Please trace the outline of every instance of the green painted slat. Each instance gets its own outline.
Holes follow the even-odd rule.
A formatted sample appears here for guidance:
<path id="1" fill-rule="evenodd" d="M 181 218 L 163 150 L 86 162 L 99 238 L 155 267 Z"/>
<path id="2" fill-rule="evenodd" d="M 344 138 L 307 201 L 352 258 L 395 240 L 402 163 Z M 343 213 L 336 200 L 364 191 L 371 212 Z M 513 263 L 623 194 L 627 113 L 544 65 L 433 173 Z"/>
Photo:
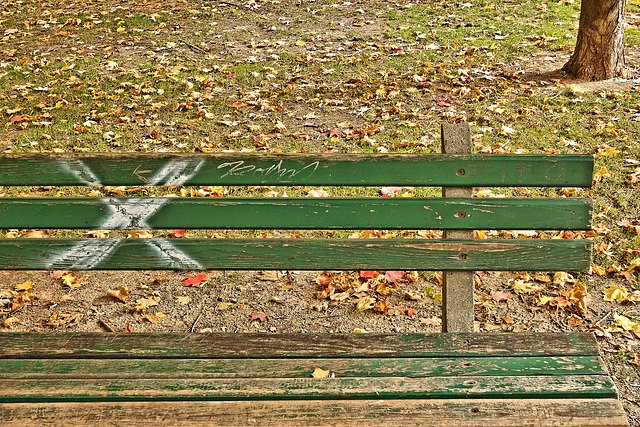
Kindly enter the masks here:
<path id="1" fill-rule="evenodd" d="M 275 334 L 253 333 L 220 333 L 198 334 L 164 333 L 96 333 L 84 332 L 52 333 L 27 333 L 5 332 L 0 335 L 0 359 L 58 359 L 62 358 L 99 359 L 164 359 L 203 358 L 224 359 L 320 358 L 342 358 L 487 357 L 509 357 L 542 356 L 546 357 L 599 356 L 598 346 L 592 333 L 572 333 L 472 334 L 453 333 L 405 334 L 353 334 L 291 333 Z"/>
<path id="2" fill-rule="evenodd" d="M 591 228 L 592 202 L 584 199 L 474 199 L 414 198 L 336 199 L 286 198 L 282 199 L 264 198 L 227 198 L 187 199 L 165 198 L 100 199 L 94 198 L 0 198 L 0 223 L 6 228 L 159 229 L 181 228 L 190 229 L 204 228 L 287 229 L 555 229 L 571 230 Z"/>
<path id="3" fill-rule="evenodd" d="M 70 378 L 99 379 L 124 377 L 130 379 L 174 378 L 309 378 L 316 367 L 333 372 L 336 377 L 407 377 L 418 378 L 436 376 L 462 376 L 575 375 L 607 375 L 598 356 L 571 356 L 541 357 L 526 357 L 413 358 L 382 358 L 316 359 L 312 358 L 280 359 L 166 359 L 159 360 L 139 359 L 114 360 L 104 359 L 0 359 L 0 380 L 11 379 L 66 379 Z"/>
<path id="4" fill-rule="evenodd" d="M 35 379 L 29 380 L 4 380 L 0 382 L 0 402 L 79 402 L 83 401 L 206 400 L 289 400 L 334 399 L 435 399 L 478 398 L 482 399 L 505 398 L 613 398 L 617 395 L 615 387 L 606 375 L 577 375 L 573 376 L 490 376 L 403 378 L 386 377 L 380 378 L 333 378 L 327 379 L 299 378 L 187 379 L 65 379 L 62 388 L 60 380 Z"/>
<path id="5" fill-rule="evenodd" d="M 0 185 L 135 185 L 381 185 L 416 186 L 554 186 L 588 187 L 592 185 L 593 157 L 584 155 L 513 155 L 381 154 L 237 154 L 188 154 L 0 154 Z"/>
<path id="6" fill-rule="evenodd" d="M 584 271 L 590 267 L 591 242 L 587 240 L 440 240 L 418 239 L 0 239 L 0 269 L 37 270 L 67 270 L 123 269 L 134 270 L 163 269 L 186 269 L 273 270 L 277 269 L 310 270 L 498 270 Z"/>

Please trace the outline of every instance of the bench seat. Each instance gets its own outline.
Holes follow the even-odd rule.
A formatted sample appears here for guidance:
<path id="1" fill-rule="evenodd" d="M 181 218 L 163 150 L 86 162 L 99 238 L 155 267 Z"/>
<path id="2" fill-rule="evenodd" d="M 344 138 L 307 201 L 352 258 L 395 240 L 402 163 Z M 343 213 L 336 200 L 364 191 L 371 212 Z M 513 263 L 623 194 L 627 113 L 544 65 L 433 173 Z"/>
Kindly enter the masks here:
<path id="1" fill-rule="evenodd" d="M 496 334 L 296 334 L 55 333 L 45 334 L 6 333 L 0 335 L 0 408 L 5 425 L 54 424 L 76 425 L 91 424 L 188 424 L 285 426 L 290 425 L 456 425 L 498 425 L 627 426 L 615 387 L 602 364 L 594 337 L 588 333 Z M 330 378 L 312 378 L 315 368 L 330 372 Z"/>

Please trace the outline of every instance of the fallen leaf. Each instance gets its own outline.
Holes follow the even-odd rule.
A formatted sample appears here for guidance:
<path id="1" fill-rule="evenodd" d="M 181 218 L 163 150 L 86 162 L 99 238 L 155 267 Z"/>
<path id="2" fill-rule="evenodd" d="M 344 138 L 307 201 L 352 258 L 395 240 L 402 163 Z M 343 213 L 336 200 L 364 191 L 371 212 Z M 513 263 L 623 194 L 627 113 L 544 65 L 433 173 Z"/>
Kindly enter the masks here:
<path id="1" fill-rule="evenodd" d="M 362 312 L 366 310 L 373 309 L 374 306 L 376 301 L 375 299 L 369 296 L 365 296 L 361 298 L 359 298 L 359 299 L 356 306 L 358 310 Z"/>
<path id="2" fill-rule="evenodd" d="M 491 298 L 494 300 L 498 302 L 502 301 L 506 301 L 510 299 L 514 298 L 513 294 L 509 292 L 493 291 L 495 292 L 491 292 Z"/>
<path id="3" fill-rule="evenodd" d="M 379 272 L 375 271 L 360 271 L 360 278 L 376 278 L 379 274 Z"/>
<path id="4" fill-rule="evenodd" d="M 385 280 L 386 280 L 391 283 L 395 283 L 399 281 L 406 281 L 406 272 L 402 271 L 387 271 L 385 274 Z"/>
<path id="5" fill-rule="evenodd" d="M 410 307 L 407 311 L 407 316 L 410 316 L 417 315 L 417 311 L 415 309 L 411 308 Z"/>
<path id="6" fill-rule="evenodd" d="M 187 296 L 181 296 L 176 298 L 176 302 L 183 305 L 187 305 L 191 301 L 191 297 Z"/>
<path id="7" fill-rule="evenodd" d="M 612 284 L 609 288 L 603 291 L 604 295 L 604 301 L 616 301 L 620 303 L 626 301 L 628 298 L 628 291 L 625 289 Z"/>
<path id="8" fill-rule="evenodd" d="M 280 280 L 283 276 L 283 274 L 279 271 L 263 271 L 258 274 L 257 278 L 258 280 L 267 281 L 276 281 Z"/>
<path id="9" fill-rule="evenodd" d="M 125 330 L 123 331 L 127 333 L 131 333 L 135 332 L 135 328 L 127 321 L 125 325 Z"/>
<path id="10" fill-rule="evenodd" d="M 77 288 L 82 286 L 82 284 L 81 280 L 77 278 L 71 273 L 67 273 L 61 277 L 63 284 L 71 288 Z"/>
<path id="11" fill-rule="evenodd" d="M 149 315 L 145 316 L 146 319 L 152 323 L 155 324 L 157 323 L 159 319 L 166 317 L 167 316 L 163 313 L 159 312 L 158 313 L 151 315 Z"/>
<path id="12" fill-rule="evenodd" d="M 320 368 L 316 367 L 315 366 L 314 372 L 310 375 L 314 378 L 320 379 L 325 378 L 332 378 L 334 377 L 329 370 L 324 370 Z"/>
<path id="13" fill-rule="evenodd" d="M 170 236 L 176 238 L 183 238 L 187 237 L 187 231 L 182 229 L 177 229 L 175 230 L 170 230 L 169 233 Z"/>
<path id="14" fill-rule="evenodd" d="M 120 286 L 119 286 L 114 290 L 108 290 L 106 294 L 117 299 L 123 302 L 127 302 L 126 301 L 129 297 L 129 291 L 126 287 Z"/>
<path id="15" fill-rule="evenodd" d="M 15 317 L 10 317 L 4 320 L 4 326 L 7 328 L 11 328 L 15 323 L 19 323 L 19 319 Z"/>
<path id="16" fill-rule="evenodd" d="M 27 290 L 32 288 L 34 285 L 34 283 L 28 280 L 24 282 L 24 283 L 16 285 L 14 289 L 17 291 Z"/>
<path id="17" fill-rule="evenodd" d="M 263 322 L 265 322 L 266 321 L 268 316 L 267 315 L 266 313 L 262 312 L 263 313 L 255 314 L 250 314 L 250 321 L 260 320 L 258 321 Z"/>
<path id="18" fill-rule="evenodd" d="M 184 286 L 203 286 L 209 279 L 209 278 L 206 274 L 202 273 L 195 276 L 186 278 L 183 282 L 182 282 Z"/>

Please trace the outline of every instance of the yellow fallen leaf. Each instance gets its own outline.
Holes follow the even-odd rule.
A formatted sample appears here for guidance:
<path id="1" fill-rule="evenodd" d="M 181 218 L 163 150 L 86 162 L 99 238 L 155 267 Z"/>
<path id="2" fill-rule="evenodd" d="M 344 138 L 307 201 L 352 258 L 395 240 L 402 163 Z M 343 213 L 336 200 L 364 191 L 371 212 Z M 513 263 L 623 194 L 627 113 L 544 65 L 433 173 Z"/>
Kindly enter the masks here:
<path id="1" fill-rule="evenodd" d="M 8 328 L 12 327 L 15 323 L 19 323 L 19 319 L 15 317 L 11 317 L 4 320 L 4 326 Z"/>
<path id="2" fill-rule="evenodd" d="M 607 168 L 603 166 L 598 171 L 594 173 L 593 177 L 593 181 L 594 183 L 598 183 L 607 178 L 611 178 L 612 174 Z"/>
<path id="3" fill-rule="evenodd" d="M 82 282 L 71 273 L 67 273 L 61 277 L 63 284 L 71 288 L 75 288 L 80 287 L 82 286 Z"/>
<path id="4" fill-rule="evenodd" d="M 518 295 L 523 293 L 527 294 L 536 292 L 541 290 L 541 288 L 532 283 L 527 283 L 522 280 L 510 280 L 509 285 Z"/>
<path id="5" fill-rule="evenodd" d="M 373 308 L 375 304 L 375 299 L 369 296 L 364 296 L 359 299 L 357 305 L 357 309 L 360 311 L 368 310 Z"/>
<path id="6" fill-rule="evenodd" d="M 19 284 L 15 286 L 15 290 L 18 291 L 30 289 L 34 286 L 34 283 L 28 280 L 27 281 L 21 284 Z"/>
<path id="7" fill-rule="evenodd" d="M 328 370 L 324 370 L 320 368 L 316 367 L 315 366 L 314 372 L 310 375 L 314 378 L 332 378 L 336 376 L 333 374 Z"/>
<path id="8" fill-rule="evenodd" d="M 145 318 L 152 323 L 157 323 L 157 321 L 161 318 L 166 317 L 166 315 L 160 312 L 157 313 L 152 315 L 149 315 L 145 317 Z"/>
<path id="9" fill-rule="evenodd" d="M 628 291 L 615 285 L 610 285 L 609 289 L 603 291 L 604 295 L 604 301 L 616 301 L 620 303 L 626 301 L 628 298 Z"/>

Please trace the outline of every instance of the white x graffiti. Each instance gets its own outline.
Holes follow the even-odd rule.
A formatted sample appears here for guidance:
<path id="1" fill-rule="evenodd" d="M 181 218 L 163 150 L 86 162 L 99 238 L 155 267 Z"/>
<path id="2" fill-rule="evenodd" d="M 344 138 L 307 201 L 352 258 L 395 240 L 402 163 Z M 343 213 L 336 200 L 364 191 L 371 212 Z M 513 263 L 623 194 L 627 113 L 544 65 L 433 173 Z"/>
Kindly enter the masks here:
<path id="1" fill-rule="evenodd" d="M 147 229 L 151 228 L 147 222 L 168 200 L 164 198 L 126 199 L 109 198 L 105 200 L 105 204 L 108 208 L 108 215 L 98 228 L 104 229 Z M 121 239 L 96 239 L 80 241 L 72 247 L 54 255 L 50 260 L 46 261 L 47 268 L 51 270 L 62 269 L 90 269 L 95 268 L 113 252 L 119 245 Z M 166 165 L 159 169 L 149 181 L 147 185 L 152 186 L 178 186 L 183 185 L 198 172 L 206 160 L 184 159 L 168 161 Z M 179 269 L 204 269 L 202 265 L 174 246 L 168 240 L 150 239 L 145 241 L 160 258 L 171 262 Z M 81 160 L 61 158 L 57 159 L 65 169 L 76 177 L 82 183 L 89 186 L 101 186 L 100 179 Z"/>

